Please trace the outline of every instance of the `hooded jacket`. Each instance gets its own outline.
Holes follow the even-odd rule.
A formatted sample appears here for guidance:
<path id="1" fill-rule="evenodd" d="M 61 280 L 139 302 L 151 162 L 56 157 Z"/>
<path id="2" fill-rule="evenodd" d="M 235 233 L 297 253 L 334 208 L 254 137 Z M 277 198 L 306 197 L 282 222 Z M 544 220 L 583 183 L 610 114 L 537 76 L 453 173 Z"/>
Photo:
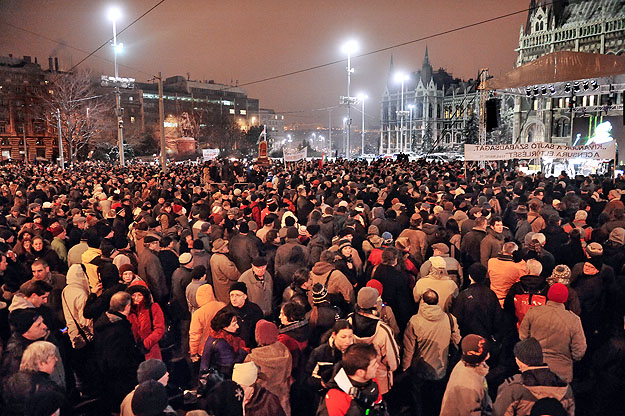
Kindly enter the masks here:
<path id="1" fill-rule="evenodd" d="M 189 352 L 191 356 L 198 354 L 202 355 L 205 343 L 210 333 L 210 322 L 219 310 L 226 306 L 226 304 L 215 299 L 212 286 L 208 284 L 204 284 L 198 288 L 196 295 L 196 299 L 200 308 L 192 314 L 189 332 Z"/>
<path id="2" fill-rule="evenodd" d="M 336 270 L 333 264 L 324 262 L 317 262 L 313 267 L 310 274 L 312 280 L 310 284 L 311 288 L 315 283 L 321 283 L 327 287 L 328 293 L 341 294 L 347 303 L 351 303 L 353 296 L 353 286 L 345 275 L 338 270 Z M 312 298 L 312 291 L 308 291 L 308 297 L 311 307 L 313 305 Z"/>
<path id="3" fill-rule="evenodd" d="M 405 371 L 412 366 L 416 374 L 421 378 L 429 380 L 440 380 L 445 376 L 448 363 L 448 355 L 450 340 L 457 346 L 461 338 L 457 322 L 453 315 L 444 313 L 439 305 L 431 305 L 423 303 L 420 307 L 418 313 L 411 318 L 406 329 L 403 342 L 404 350 L 402 360 L 402 367 Z M 450 326 L 450 318 L 453 326 Z"/>
<path id="4" fill-rule="evenodd" d="M 291 384 L 290 379 L 292 368 L 292 358 L 287 346 L 280 342 L 275 342 L 272 344 L 255 348 L 250 353 L 245 359 L 244 362 L 253 361 L 259 368 L 258 377 L 256 384 L 266 389 L 277 396 L 286 414 L 290 416 L 290 404 L 289 393 Z"/>
<path id="5" fill-rule="evenodd" d="M 165 273 L 159 258 L 153 251 L 147 248 L 139 254 L 138 263 L 138 273 L 147 284 L 157 301 L 164 302 L 168 297 L 169 293 L 169 289 L 167 286 Z"/>
<path id="6" fill-rule="evenodd" d="M 84 347 L 88 341 L 93 340 L 93 321 L 84 317 L 83 315 L 86 302 L 90 293 L 88 280 L 84 273 L 80 264 L 73 264 L 69 269 L 66 278 L 67 286 L 63 289 L 62 296 L 62 304 L 69 335 L 73 348 L 78 349 Z M 85 341 L 83 334 L 88 338 Z"/>
<path id="7" fill-rule="evenodd" d="M 132 305 L 131 312 L 128 317 L 133 333 L 138 344 L 142 343 L 147 352 L 145 354 L 145 359 L 162 359 L 160 348 L 158 343 L 165 333 L 165 324 L 164 315 L 159 305 L 153 302 L 151 294 L 143 281 L 135 284 L 130 285 L 127 290 L 132 292 L 136 291 L 140 293 L 144 296 L 143 302 L 138 305 Z"/>
<path id="8" fill-rule="evenodd" d="M 399 349 L 392 332 L 391 328 L 374 315 L 362 312 L 358 312 L 350 316 L 347 320 L 353 325 L 354 337 L 354 343 L 364 343 L 374 345 L 379 353 L 378 358 L 379 365 L 376 374 L 376 378 L 380 387 L 381 394 L 387 393 L 391 388 L 393 384 L 393 372 L 399 367 L 400 361 Z"/>
<path id="9" fill-rule="evenodd" d="M 438 276 L 431 273 L 428 275 L 421 278 L 417 281 L 413 290 L 413 294 L 415 302 L 419 303 L 423 293 L 429 289 L 433 290 L 438 294 L 439 298 L 438 304 L 447 312 L 450 310 L 453 300 L 459 293 L 457 284 L 447 275 L 442 275 Z"/>
<path id="10" fill-rule="evenodd" d="M 546 366 L 531 367 L 522 373 L 509 378 L 499 387 L 497 397 L 493 407 L 496 416 L 529 415 L 536 401 L 545 398 L 554 398 L 560 402 L 569 416 L 574 416 L 575 412 L 575 403 L 572 388 L 566 382 L 561 379 Z"/>

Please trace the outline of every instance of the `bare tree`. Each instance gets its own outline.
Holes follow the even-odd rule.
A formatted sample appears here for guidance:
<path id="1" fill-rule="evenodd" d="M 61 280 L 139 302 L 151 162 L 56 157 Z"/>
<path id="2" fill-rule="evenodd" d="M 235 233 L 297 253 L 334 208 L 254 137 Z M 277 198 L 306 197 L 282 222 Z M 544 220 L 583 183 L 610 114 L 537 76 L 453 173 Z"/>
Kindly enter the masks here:
<path id="1" fill-rule="evenodd" d="M 55 127 L 57 126 L 57 115 L 60 115 L 61 125 L 61 132 L 63 140 L 68 146 L 69 160 L 73 162 L 77 159 L 77 155 L 80 151 L 85 149 L 94 138 L 114 137 L 109 130 L 115 123 L 112 117 L 114 103 L 113 94 L 98 95 L 95 87 L 97 82 L 90 70 L 82 70 L 75 73 L 59 73 L 54 75 L 48 88 L 42 92 L 43 110 L 42 117 Z"/>

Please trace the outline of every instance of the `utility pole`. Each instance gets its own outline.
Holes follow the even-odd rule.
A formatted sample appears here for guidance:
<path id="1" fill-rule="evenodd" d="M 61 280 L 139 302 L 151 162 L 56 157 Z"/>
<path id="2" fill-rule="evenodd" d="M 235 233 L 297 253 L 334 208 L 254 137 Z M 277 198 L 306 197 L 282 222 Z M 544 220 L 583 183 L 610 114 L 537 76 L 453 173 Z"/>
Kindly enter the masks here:
<path id="1" fill-rule="evenodd" d="M 64 170 L 65 168 L 63 149 L 62 137 L 61 124 L 60 110 L 61 109 L 57 108 L 57 126 L 59 138 L 59 145 L 58 143 L 59 150 L 59 158 L 61 170 Z"/>
<path id="2" fill-rule="evenodd" d="M 23 126 L 23 133 L 24 151 L 24 160 L 26 165 L 28 165 L 28 155 L 27 151 L 26 132 L 26 128 L 24 123 Z"/>
<path id="3" fill-rule="evenodd" d="M 328 109 L 329 115 L 328 135 L 329 139 L 329 152 L 331 158 L 333 156 L 332 149 L 332 119 L 331 115 L 332 111 L 332 107 Z"/>
<path id="4" fill-rule="evenodd" d="M 167 165 L 165 137 L 164 120 L 164 110 L 163 93 L 163 89 L 162 76 L 160 71 L 158 74 L 158 81 L 159 103 L 159 112 L 160 138 L 160 145 L 161 149 L 160 158 L 161 168 L 163 173 L 167 173 Z"/>

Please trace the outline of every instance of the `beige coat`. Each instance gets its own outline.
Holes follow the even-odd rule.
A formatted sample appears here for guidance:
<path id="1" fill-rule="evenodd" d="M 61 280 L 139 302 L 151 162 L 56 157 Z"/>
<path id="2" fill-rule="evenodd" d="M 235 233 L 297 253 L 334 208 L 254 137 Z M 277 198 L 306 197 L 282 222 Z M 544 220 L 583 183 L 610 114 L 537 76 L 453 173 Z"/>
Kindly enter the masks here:
<path id="1" fill-rule="evenodd" d="M 342 272 L 334 268 L 334 265 L 326 262 L 317 262 L 313 267 L 310 274 L 311 281 L 310 287 L 317 283 L 326 284 L 326 280 L 328 281 L 327 285 L 327 293 L 342 294 L 346 302 L 351 303 L 353 299 L 353 287 L 349 280 Z M 312 291 L 308 291 L 308 298 L 309 302 L 312 306 Z"/>
<path id="2" fill-rule="evenodd" d="M 239 272 L 235 265 L 225 254 L 219 253 L 215 253 L 211 256 L 210 263 L 211 271 L 213 279 L 213 287 L 215 294 L 215 298 L 219 301 L 226 303 L 229 303 L 229 292 L 230 286 L 238 280 L 240 276 Z"/>
<path id="3" fill-rule="evenodd" d="M 456 318 L 452 315 L 444 313 L 439 305 L 430 305 L 423 303 L 419 308 L 419 312 L 411 318 L 405 331 L 403 344 L 404 350 L 402 361 L 402 369 L 407 370 L 414 361 L 414 368 L 422 379 L 439 380 L 445 376 L 447 370 L 449 345 L 452 340 L 457 346 L 461 338 Z M 450 317 L 453 324 L 453 329 L 450 325 Z"/>
<path id="4" fill-rule="evenodd" d="M 290 379 L 292 367 L 292 358 L 289 350 L 282 342 L 276 342 L 272 344 L 252 349 L 249 355 L 245 358 L 245 362 L 253 361 L 259 369 L 257 384 L 263 387 L 278 397 L 283 408 L 287 416 L 291 415 L 290 408 L 290 402 L 289 395 L 291 382 Z"/>
<path id="5" fill-rule="evenodd" d="M 585 355 L 587 345 L 580 318 L 572 312 L 565 309 L 566 305 L 548 300 L 546 305 L 536 306 L 529 309 L 520 325 L 519 336 L 521 340 L 532 337 L 538 340 L 543 350 L 544 361 L 548 364 L 550 369 L 565 381 L 570 383 L 573 378 L 573 362 L 578 361 Z"/>

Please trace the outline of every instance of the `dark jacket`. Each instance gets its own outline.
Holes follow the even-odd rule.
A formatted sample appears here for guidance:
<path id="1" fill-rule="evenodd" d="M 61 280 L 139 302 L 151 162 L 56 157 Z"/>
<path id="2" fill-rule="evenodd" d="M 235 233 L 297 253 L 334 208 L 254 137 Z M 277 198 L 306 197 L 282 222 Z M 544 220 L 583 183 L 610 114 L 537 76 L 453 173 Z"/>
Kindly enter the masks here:
<path id="1" fill-rule="evenodd" d="M 467 266 L 480 261 L 480 246 L 481 242 L 486 236 L 486 231 L 484 230 L 474 228 L 466 234 L 462 239 L 461 244 L 461 250 L 463 254 L 463 264 Z"/>
<path id="2" fill-rule="evenodd" d="M 497 297 L 487 284 L 481 284 L 473 283 L 465 290 L 459 293 L 454 303 L 453 309 L 452 313 L 457 319 L 462 337 L 471 334 L 477 334 L 487 339 L 493 336 L 499 339 L 498 335 L 501 331 L 502 311 Z"/>
<path id="3" fill-rule="evenodd" d="M 229 246 L 229 250 L 231 258 L 240 273 L 242 273 L 250 269 L 253 258 L 258 256 L 258 250 L 255 242 L 246 235 L 236 234 L 230 239 Z"/>
<path id="4" fill-rule="evenodd" d="M 219 371 L 224 375 L 229 378 L 231 377 L 234 364 L 243 362 L 247 353 L 243 348 L 239 348 L 237 352 L 225 339 L 212 336 L 209 336 L 205 344 L 200 364 L 200 372 L 213 368 Z"/>
<path id="5" fill-rule="evenodd" d="M 559 226 L 550 224 L 545 227 L 542 231 L 546 238 L 546 242 L 544 248 L 551 253 L 555 253 L 558 248 L 563 245 L 567 243 L 569 239 L 568 234 Z"/>
<path id="6" fill-rule="evenodd" d="M 615 278 L 613 268 L 605 264 L 600 265 L 595 263 L 598 267 L 600 273 L 592 274 L 584 273 L 584 267 L 585 263 L 579 263 L 572 268 L 571 277 L 571 282 L 570 286 L 577 292 L 581 306 L 581 319 L 585 334 L 589 344 L 594 340 L 598 334 L 607 337 L 610 323 L 610 312 L 615 303 L 611 299 L 611 290 L 614 286 Z M 622 315 L 619 323 L 622 328 Z"/>
<path id="7" fill-rule="evenodd" d="M 121 402 L 127 393 L 133 390 L 137 383 L 136 371 L 139 365 L 145 358 L 137 348 L 131 328 L 131 324 L 123 314 L 109 311 L 102 315 L 94 324 L 94 338 L 98 367 L 102 375 L 103 385 L 103 397 L 110 397 L 109 405 L 111 409 L 119 408 Z"/>
<path id="8" fill-rule="evenodd" d="M 36 371 L 19 371 L 9 377 L 5 382 L 3 386 L 3 403 L 4 409 L 1 415 L 8 416 L 23 416 L 25 414 L 25 406 L 28 401 L 33 399 L 34 392 L 41 393 L 48 393 L 56 395 L 60 399 L 64 399 L 65 395 L 63 390 L 57 384 L 52 381 L 47 373 Z M 63 407 L 63 400 L 60 405 Z"/>
<path id="9" fill-rule="evenodd" d="M 324 237 L 326 241 L 332 241 L 332 238 L 338 234 L 339 228 L 338 224 L 335 220 L 333 216 L 322 216 L 319 224 L 320 228 L 319 234 Z"/>
<path id="10" fill-rule="evenodd" d="M 411 317 L 415 312 L 415 305 L 411 295 L 410 282 L 406 274 L 398 270 L 394 266 L 380 264 L 376 269 L 372 278 L 382 282 L 383 289 L 382 298 L 385 303 L 390 306 L 395 314 L 399 328 L 403 331 Z"/>
<path id="11" fill-rule="evenodd" d="M 305 381 L 308 387 L 319 394 L 323 393 L 325 389 L 322 385 L 322 381 L 327 384 L 331 379 L 334 365 L 342 360 L 342 352 L 334 347 L 330 338 L 329 340 L 315 348 L 311 353 L 304 369 Z"/>
<path id="12" fill-rule="evenodd" d="M 488 265 L 488 260 L 491 258 L 496 257 L 501 250 L 503 246 L 504 242 L 504 234 L 495 232 L 490 226 L 487 230 L 487 234 L 480 243 L 480 261 L 486 268 Z"/>
<path id="13" fill-rule="evenodd" d="M 225 307 L 225 309 L 236 314 L 238 318 L 239 330 L 239 335 L 244 341 L 247 347 L 252 348 L 256 346 L 255 335 L 255 328 L 258 321 L 264 317 L 263 313 L 259 306 L 252 302 L 246 300 L 242 308 L 236 308 L 229 302 Z"/>

